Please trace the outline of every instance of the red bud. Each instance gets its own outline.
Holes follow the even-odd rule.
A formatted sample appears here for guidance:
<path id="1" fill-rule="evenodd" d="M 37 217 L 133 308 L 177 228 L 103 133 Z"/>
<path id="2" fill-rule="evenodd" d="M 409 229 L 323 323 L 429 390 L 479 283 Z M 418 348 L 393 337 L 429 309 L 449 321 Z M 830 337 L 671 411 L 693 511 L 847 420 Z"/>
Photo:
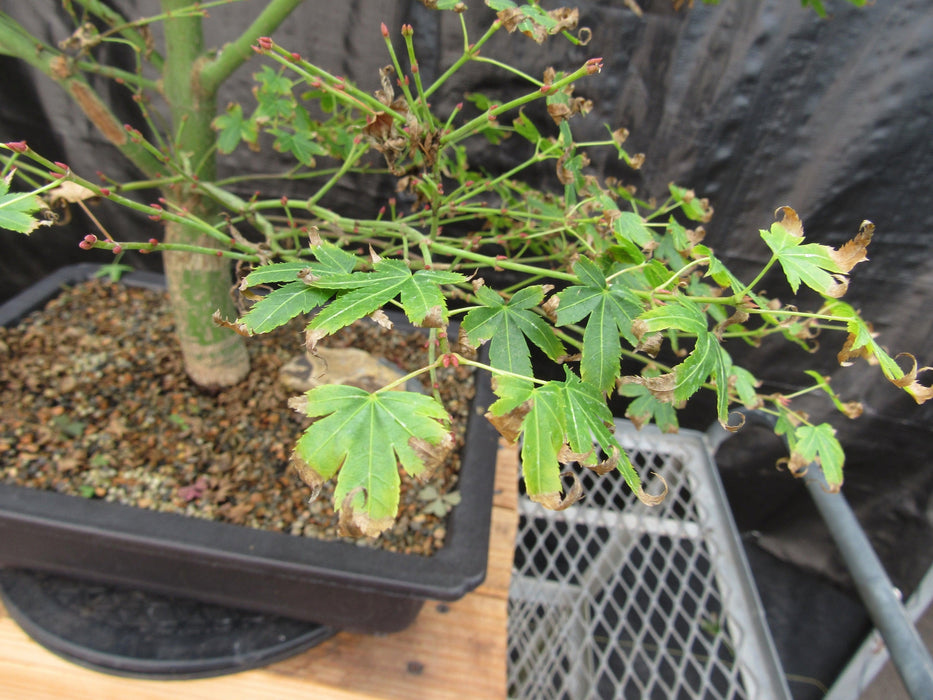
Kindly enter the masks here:
<path id="1" fill-rule="evenodd" d="M 269 37 L 260 37 L 258 40 L 258 44 L 260 48 L 266 51 L 271 50 L 274 45 L 273 40 Z"/>
<path id="2" fill-rule="evenodd" d="M 585 64 L 587 74 L 591 75 L 597 73 L 599 73 L 602 69 L 602 58 L 593 58 L 588 60 Z"/>
<path id="3" fill-rule="evenodd" d="M 389 37 L 389 31 L 385 23 L 383 22 L 380 27 L 382 35 L 385 39 Z"/>
<path id="4" fill-rule="evenodd" d="M 28 151 L 28 146 L 26 141 L 17 141 L 13 142 L 7 142 L 5 145 L 9 148 L 15 152 L 20 153 L 24 153 Z"/>

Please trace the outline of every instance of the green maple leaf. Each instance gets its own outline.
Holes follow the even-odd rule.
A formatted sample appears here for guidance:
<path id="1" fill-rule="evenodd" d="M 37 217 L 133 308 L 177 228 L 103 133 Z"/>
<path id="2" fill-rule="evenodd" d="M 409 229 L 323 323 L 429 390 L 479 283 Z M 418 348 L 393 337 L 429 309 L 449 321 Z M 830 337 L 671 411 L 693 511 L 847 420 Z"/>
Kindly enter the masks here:
<path id="1" fill-rule="evenodd" d="M 282 129 L 270 129 L 269 133 L 276 137 L 273 147 L 280 152 L 288 152 L 300 163 L 311 166 L 315 164 L 314 155 L 327 155 L 327 150 L 314 139 L 312 134 L 297 130 L 292 132 Z"/>
<path id="2" fill-rule="evenodd" d="M 413 274 L 402 260 L 381 259 L 374 264 L 372 272 L 361 272 L 330 274 L 312 282 L 314 286 L 338 292 L 338 296 L 310 322 L 308 330 L 328 335 L 372 313 L 400 295 L 403 309 L 411 321 L 417 325 L 424 323 L 429 313 L 435 308 L 441 323 L 446 322 L 447 316 L 446 304 L 439 285 L 460 283 L 466 279 L 458 273 L 428 270 L 420 270 Z M 435 318 L 430 321 L 436 325 Z"/>
<path id="3" fill-rule="evenodd" d="M 328 291 L 311 287 L 301 281 L 295 281 L 274 290 L 261 298 L 240 320 L 251 333 L 266 333 L 286 323 L 297 315 L 309 312 L 327 302 L 333 293 Z"/>
<path id="4" fill-rule="evenodd" d="M 0 178 L 0 228 L 20 233 L 29 234 L 45 222 L 36 217 L 37 213 L 47 208 L 42 199 L 37 195 L 30 193 L 9 193 L 9 189 L 12 173 L 4 178 Z"/>
<path id="5" fill-rule="evenodd" d="M 675 378 L 674 399 L 678 402 L 687 400 L 700 389 L 715 368 L 716 364 L 716 356 L 720 350 L 718 343 L 712 333 L 705 332 L 698 336 L 694 349 L 680 364 L 675 367 Z"/>
<path id="6" fill-rule="evenodd" d="M 701 222 L 709 221 L 711 211 L 705 208 L 701 199 L 696 197 L 692 191 L 678 186 L 672 183 L 669 186 L 669 190 L 673 199 L 680 207 L 682 212 L 691 220 Z"/>
<path id="7" fill-rule="evenodd" d="M 220 152 L 226 154 L 231 153 L 237 146 L 241 140 L 251 143 L 255 143 L 258 137 L 257 123 L 253 120 L 244 117 L 241 105 L 235 103 L 228 106 L 225 113 L 216 117 L 212 123 L 212 127 L 218 131 L 217 142 L 217 147 Z"/>
<path id="8" fill-rule="evenodd" d="M 780 222 L 775 222 L 768 231 L 760 231 L 761 236 L 783 268 L 786 278 L 795 294 L 801 282 L 817 292 L 831 296 L 839 296 L 845 287 L 838 276 L 842 271 L 830 255 L 831 247 L 813 243 L 803 243 L 803 237 L 791 234 Z"/>
<path id="9" fill-rule="evenodd" d="M 845 364 L 853 357 L 862 356 L 869 360 L 873 359 L 877 361 L 884 375 L 889 381 L 896 382 L 904 377 L 904 373 L 893 358 L 875 341 L 874 334 L 870 326 L 850 304 L 836 300 L 830 300 L 823 309 L 831 314 L 844 318 L 849 335 L 843 349 L 839 354 L 840 363 Z"/>
<path id="10" fill-rule="evenodd" d="M 641 480 L 624 449 L 619 444 L 610 426 L 614 426 L 612 413 L 605 401 L 601 392 L 595 387 L 582 381 L 566 369 L 566 379 L 562 387 L 568 446 L 576 453 L 585 453 L 594 441 L 608 455 L 616 454 L 619 458 L 616 467 L 634 493 L 641 493 Z"/>
<path id="11" fill-rule="evenodd" d="M 259 108 L 259 114 L 265 118 L 288 117 L 292 115 L 295 106 L 295 102 L 292 92 L 293 81 L 277 72 L 268 66 L 263 66 L 260 72 L 254 74 L 254 78 L 259 84 L 258 88 L 255 93 Z"/>
<path id="12" fill-rule="evenodd" d="M 443 445 L 449 434 L 449 417 L 443 406 L 434 398 L 413 392 L 389 391 L 370 393 L 360 388 L 344 385 L 322 385 L 308 392 L 301 408 L 308 416 L 318 419 L 308 427 L 296 443 L 295 456 L 322 480 L 331 479 L 336 473 L 335 509 L 351 508 L 353 523 L 372 537 L 390 527 L 397 514 L 400 488 L 399 465 L 412 477 L 421 474 L 428 468 L 422 456 L 432 448 Z"/>
<path id="13" fill-rule="evenodd" d="M 561 488 L 561 450 L 565 446 L 578 455 L 594 455 L 594 444 L 599 446 L 607 455 L 615 455 L 618 459 L 616 466 L 634 492 L 639 493 L 641 488 L 640 478 L 612 432 L 613 418 L 600 390 L 582 381 L 565 367 L 566 378 L 564 382 L 550 381 L 537 387 L 513 377 L 503 377 L 497 383 L 496 392 L 499 398 L 489 409 L 492 415 L 501 416 L 518 411 L 527 403 L 530 407 L 522 418 L 519 433 L 522 437 L 522 471 L 527 492 L 531 497 L 552 503 L 558 499 Z"/>
<path id="14" fill-rule="evenodd" d="M 484 286 L 477 289 L 476 296 L 481 306 L 471 309 L 464 318 L 462 326 L 472 344 L 477 345 L 490 340 L 489 354 L 491 363 L 494 368 L 525 376 L 532 376 L 532 370 L 528 340 L 545 352 L 553 360 L 564 353 L 563 346 L 547 323 L 532 309 L 543 301 L 544 289 L 540 284 L 521 289 L 507 302 L 495 292 Z"/>
<path id="15" fill-rule="evenodd" d="M 729 392 L 730 380 L 734 375 L 732 359 L 713 333 L 704 330 L 698 335 L 694 348 L 684 361 L 675 367 L 675 375 L 674 398 L 675 402 L 685 401 L 695 394 L 709 378 L 714 382 L 717 398 L 717 413 L 720 424 L 727 425 L 729 417 Z M 754 378 L 745 371 L 742 377 L 742 396 L 750 401 L 749 382 L 754 382 Z"/>
<path id="16" fill-rule="evenodd" d="M 593 385 L 604 391 L 609 390 L 620 374 L 619 356 L 621 351 L 620 335 L 633 346 L 638 343 L 632 331 L 632 321 L 641 309 L 638 299 L 631 291 L 620 285 L 609 285 L 605 276 L 595 263 L 583 257 L 574 266 L 574 272 L 582 283 L 568 288 L 557 294 L 560 301 L 557 311 L 557 326 L 569 325 L 589 317 L 584 330 L 581 369 L 583 381 Z"/>
<path id="17" fill-rule="evenodd" d="M 619 394 L 632 399 L 625 412 L 625 416 L 638 426 L 653 423 L 666 433 L 676 433 L 679 427 L 676 411 L 673 404 L 659 400 L 646 386 L 636 383 L 622 384 L 619 390 Z M 657 376 L 660 372 L 645 370 L 645 376 Z"/>
<path id="18" fill-rule="evenodd" d="M 795 443 L 793 449 L 806 463 L 815 461 L 819 463 L 826 479 L 828 486 L 833 490 L 838 490 L 843 481 L 843 467 L 845 456 L 842 448 L 831 425 L 825 423 L 818 425 L 802 425 L 797 427 L 795 431 Z"/>
<path id="19" fill-rule="evenodd" d="M 532 392 L 532 406 L 523 420 L 522 428 L 523 440 L 521 452 L 522 466 L 522 473 L 528 495 L 533 498 L 561 492 L 559 452 L 564 443 L 565 421 L 562 391 L 550 382 Z"/>
<path id="20" fill-rule="evenodd" d="M 403 285 L 400 292 L 400 300 L 404 311 L 411 322 L 416 325 L 422 325 L 431 314 L 439 313 L 439 317 L 432 321 L 446 326 L 448 319 L 448 311 L 445 298 L 441 286 L 446 285 L 458 284 L 466 280 L 462 274 L 445 271 L 427 270 L 418 270 L 412 275 L 410 280 Z"/>
<path id="21" fill-rule="evenodd" d="M 616 238 L 629 241 L 641 248 L 653 244 L 656 240 L 653 232 L 645 223 L 644 218 L 634 212 L 622 211 L 613 221 L 613 228 Z"/>
<path id="22" fill-rule="evenodd" d="M 246 329 L 255 333 L 267 332 L 286 323 L 299 314 L 307 313 L 327 302 L 335 293 L 331 290 L 310 286 L 305 281 L 297 280 L 300 274 L 307 271 L 316 276 L 347 274 L 356 266 L 356 257 L 325 241 L 312 250 L 318 262 L 287 262 L 264 265 L 249 273 L 243 282 L 247 287 L 284 282 L 288 283 L 270 292 L 259 299 L 241 320 Z"/>
<path id="23" fill-rule="evenodd" d="M 708 324 L 706 317 L 697 305 L 680 299 L 672 303 L 656 307 L 641 314 L 638 318 L 645 332 L 655 332 L 663 330 L 674 329 L 699 336 L 707 332 Z"/>

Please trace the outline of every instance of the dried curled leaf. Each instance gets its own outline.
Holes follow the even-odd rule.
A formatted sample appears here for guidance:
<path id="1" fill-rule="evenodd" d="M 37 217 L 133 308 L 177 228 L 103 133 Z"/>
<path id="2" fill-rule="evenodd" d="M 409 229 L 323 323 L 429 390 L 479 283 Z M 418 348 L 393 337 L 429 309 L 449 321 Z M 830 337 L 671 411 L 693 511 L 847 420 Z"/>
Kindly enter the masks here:
<path id="1" fill-rule="evenodd" d="M 477 356 L 477 347 L 470 342 L 467 333 L 461 325 L 458 330 L 457 344 L 456 351 L 465 358 L 469 360 L 475 360 Z"/>
<path id="2" fill-rule="evenodd" d="M 648 506 L 652 506 L 659 505 L 666 497 L 669 491 L 668 485 L 665 479 L 659 474 L 655 472 L 651 472 L 652 475 L 661 481 L 663 489 L 661 493 L 656 495 L 649 494 L 640 487 L 636 495 L 641 502 Z"/>
<path id="3" fill-rule="evenodd" d="M 546 13 L 535 7 L 529 10 L 530 5 L 525 8 L 511 7 L 500 10 L 497 14 L 499 20 L 510 34 L 518 30 L 539 44 L 543 43 L 547 36 L 576 29 L 579 19 L 579 10 L 568 8 L 557 8 Z"/>
<path id="4" fill-rule="evenodd" d="M 556 295 L 551 295 L 540 307 L 552 322 L 556 322 L 557 316 L 557 312 L 560 302 L 560 298 Z"/>
<path id="5" fill-rule="evenodd" d="M 741 413 L 734 411 L 727 416 L 730 421 L 733 416 L 738 416 L 739 422 L 734 425 L 727 420 L 720 419 L 720 425 L 727 431 L 731 433 L 737 432 L 739 430 L 746 424 L 746 417 Z"/>
<path id="6" fill-rule="evenodd" d="M 416 436 L 412 436 L 408 443 L 415 454 L 422 462 L 425 470 L 415 476 L 422 482 L 430 478 L 439 466 L 446 462 L 454 448 L 456 443 L 453 434 L 449 433 L 437 444 L 433 444 Z"/>
<path id="7" fill-rule="evenodd" d="M 446 309 L 439 305 L 437 305 L 432 307 L 428 310 L 420 324 L 421 327 L 426 328 L 445 328 L 447 324 Z"/>
<path id="8" fill-rule="evenodd" d="M 864 411 L 864 407 L 862 403 L 855 401 L 849 402 L 841 402 L 839 406 L 840 411 L 850 419 L 854 419 L 860 417 Z"/>
<path id="9" fill-rule="evenodd" d="M 866 219 L 860 226 L 859 231 L 855 237 L 846 243 L 839 250 L 831 250 L 829 254 L 842 272 L 848 272 L 857 264 L 868 259 L 866 249 L 872 238 L 874 231 L 874 224 Z"/>
<path id="10" fill-rule="evenodd" d="M 530 495 L 531 500 L 550 510 L 557 511 L 565 510 L 579 501 L 583 498 L 583 490 L 581 482 L 575 473 L 567 471 L 561 474 L 561 477 L 568 477 L 573 480 L 573 484 L 562 498 L 560 492 L 553 492 Z"/>
<path id="11" fill-rule="evenodd" d="M 594 454 L 595 450 L 591 449 L 585 452 L 576 452 L 571 449 L 569 445 L 565 443 L 560 449 L 557 456 L 558 462 L 564 464 L 577 463 L 584 465 L 590 458 Z"/>
<path id="12" fill-rule="evenodd" d="M 394 517 L 372 518 L 364 509 L 355 507 L 365 502 L 366 494 L 364 487 L 358 487 L 345 496 L 338 511 L 338 530 L 341 536 L 350 538 L 369 537 L 377 537 L 394 525 Z"/>
<path id="13" fill-rule="evenodd" d="M 219 309 L 213 313 L 212 318 L 213 323 L 218 326 L 229 329 L 244 337 L 251 337 L 252 334 L 246 325 L 239 321 L 230 322 L 223 318 Z"/>
<path id="14" fill-rule="evenodd" d="M 327 331 L 319 329 L 306 329 L 305 334 L 305 344 L 306 352 L 312 355 L 316 355 L 316 349 L 319 342 L 329 334 Z"/>
<path id="15" fill-rule="evenodd" d="M 613 446 L 611 455 L 604 459 L 593 465 L 581 462 L 582 466 L 592 471 L 598 475 L 602 476 L 616 470 L 620 462 L 621 452 L 618 447 Z"/>
<path id="16" fill-rule="evenodd" d="M 859 344 L 857 348 L 853 350 L 858 340 L 856 333 L 849 333 L 845 342 L 837 355 L 837 359 L 840 365 L 844 367 L 852 365 L 854 360 L 860 357 L 871 363 L 877 363 L 877 359 L 874 356 L 869 345 L 865 344 Z M 878 334 L 872 333 L 872 338 Z"/>
<path id="17" fill-rule="evenodd" d="M 59 208 L 64 206 L 69 203 L 75 203 L 100 198 L 96 193 L 80 184 L 70 180 L 64 180 L 62 184 L 48 191 L 45 196 L 50 205 Z"/>
<path id="18" fill-rule="evenodd" d="M 391 106 L 395 98 L 394 90 L 392 79 L 395 74 L 395 68 L 391 65 L 387 65 L 379 70 L 381 90 L 374 93 L 374 96 L 383 104 L 387 106 Z"/>
<path id="19" fill-rule="evenodd" d="M 796 211 L 792 208 L 788 206 L 782 206 L 775 211 L 775 218 L 780 216 L 779 220 L 785 230 L 794 237 L 799 238 L 803 238 L 803 225 Z"/>
<path id="20" fill-rule="evenodd" d="M 495 428 L 509 443 L 513 444 L 517 442 L 522 432 L 522 425 L 525 417 L 530 411 L 532 407 L 532 403 L 529 399 L 514 409 L 502 415 L 495 415 L 490 412 L 485 413 L 485 417 Z"/>
<path id="21" fill-rule="evenodd" d="M 293 451 L 289 464 L 296 472 L 301 480 L 310 487 L 311 491 L 308 500 L 309 504 L 314 502 L 319 497 L 325 480 L 312 468 Z M 289 401 L 290 407 L 296 408 L 291 399 Z"/>
<path id="22" fill-rule="evenodd" d="M 805 459 L 798 453 L 792 453 L 790 457 L 785 457 L 778 460 L 776 465 L 779 469 L 786 467 L 789 473 L 796 478 L 800 478 L 806 475 L 809 465 L 809 461 Z"/>
<path id="23" fill-rule="evenodd" d="M 621 377 L 618 381 L 619 386 L 623 386 L 627 384 L 637 384 L 644 387 L 659 401 L 663 403 L 674 403 L 674 391 L 676 384 L 676 374 L 672 372 L 655 376 L 629 376 Z"/>
<path id="24" fill-rule="evenodd" d="M 383 309 L 378 309 L 369 316 L 370 319 L 383 328 L 390 330 L 393 328 L 393 323 Z"/>
<path id="25" fill-rule="evenodd" d="M 635 348 L 636 352 L 641 352 L 652 358 L 656 357 L 660 351 L 663 340 L 663 335 L 659 332 L 646 335 L 642 331 L 638 344 Z M 645 326 L 644 321 L 635 321 Z M 634 322 L 633 329 L 634 331 Z"/>
<path id="26" fill-rule="evenodd" d="M 717 324 L 713 329 L 713 333 L 721 342 L 722 338 L 722 335 L 729 326 L 736 324 L 744 324 L 749 318 L 749 312 L 742 306 L 738 306 L 730 317 Z"/>
<path id="27" fill-rule="evenodd" d="M 933 398 L 933 386 L 925 386 L 917 379 L 918 375 L 929 370 L 933 371 L 933 367 L 928 366 L 918 369 L 918 364 L 916 359 L 911 353 L 900 353 L 896 357 L 908 357 L 912 362 L 912 368 L 907 372 L 905 372 L 903 377 L 892 381 L 895 386 L 902 388 L 913 397 L 917 404 L 922 404 Z"/>

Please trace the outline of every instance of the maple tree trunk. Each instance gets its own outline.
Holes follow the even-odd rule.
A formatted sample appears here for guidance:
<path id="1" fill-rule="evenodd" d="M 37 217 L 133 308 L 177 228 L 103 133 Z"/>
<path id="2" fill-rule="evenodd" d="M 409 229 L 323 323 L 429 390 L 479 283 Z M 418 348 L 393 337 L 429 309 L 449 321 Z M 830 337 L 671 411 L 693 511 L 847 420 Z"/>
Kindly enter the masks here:
<path id="1" fill-rule="evenodd" d="M 217 309 L 226 319 L 235 316 L 231 295 L 232 279 L 229 260 L 223 257 L 181 252 L 167 252 L 164 257 L 169 293 L 176 324 L 176 331 L 188 375 L 199 386 L 214 389 L 232 385 L 243 379 L 249 371 L 249 361 L 243 338 L 213 323 L 212 316 Z M 170 106 L 176 137 L 174 147 L 195 169 L 192 175 L 211 183 L 216 177 L 215 137 L 210 124 L 217 110 L 214 90 L 205 89 L 201 81 L 200 69 L 203 65 L 203 34 L 200 15 L 174 17 L 166 20 L 166 58 L 163 75 L 164 93 Z M 211 220 L 214 207 L 185 183 L 168 189 L 166 198 L 203 220 Z M 166 242 L 216 247 L 218 243 L 203 233 L 182 224 L 171 222 L 166 227 Z M 188 6 L 187 0 L 163 0 L 163 9 L 169 13 Z"/>

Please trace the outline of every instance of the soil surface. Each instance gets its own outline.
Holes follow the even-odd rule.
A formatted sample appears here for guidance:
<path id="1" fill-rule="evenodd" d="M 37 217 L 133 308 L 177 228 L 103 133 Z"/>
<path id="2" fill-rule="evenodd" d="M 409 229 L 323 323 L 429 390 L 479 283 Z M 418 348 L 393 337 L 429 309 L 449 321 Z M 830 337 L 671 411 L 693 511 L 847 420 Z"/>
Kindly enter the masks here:
<path id="1" fill-rule="evenodd" d="M 279 368 L 303 349 L 300 321 L 247 341 L 253 369 L 244 383 L 213 395 L 197 390 L 184 373 L 164 293 L 97 281 L 73 286 L 14 327 L 0 329 L 0 478 L 5 482 L 304 536 L 338 539 L 338 519 L 333 510 L 333 481 L 327 483 L 317 499 L 309 503 L 310 490 L 288 465 L 292 446 L 310 420 L 287 407 L 292 392 L 278 382 Z M 431 554 L 443 543 L 446 531 L 441 497 L 456 490 L 459 459 L 456 454 L 423 484 L 403 474 L 400 510 L 396 525 L 377 540 L 359 540 L 360 544 L 410 553 Z M 370 323 L 354 325 L 323 342 L 330 347 L 359 347 L 411 371 L 423 365 L 425 336 L 385 330 Z M 461 445 L 474 384 L 467 368 L 449 368 L 438 373 L 441 395 L 454 421 L 458 449 Z"/>

